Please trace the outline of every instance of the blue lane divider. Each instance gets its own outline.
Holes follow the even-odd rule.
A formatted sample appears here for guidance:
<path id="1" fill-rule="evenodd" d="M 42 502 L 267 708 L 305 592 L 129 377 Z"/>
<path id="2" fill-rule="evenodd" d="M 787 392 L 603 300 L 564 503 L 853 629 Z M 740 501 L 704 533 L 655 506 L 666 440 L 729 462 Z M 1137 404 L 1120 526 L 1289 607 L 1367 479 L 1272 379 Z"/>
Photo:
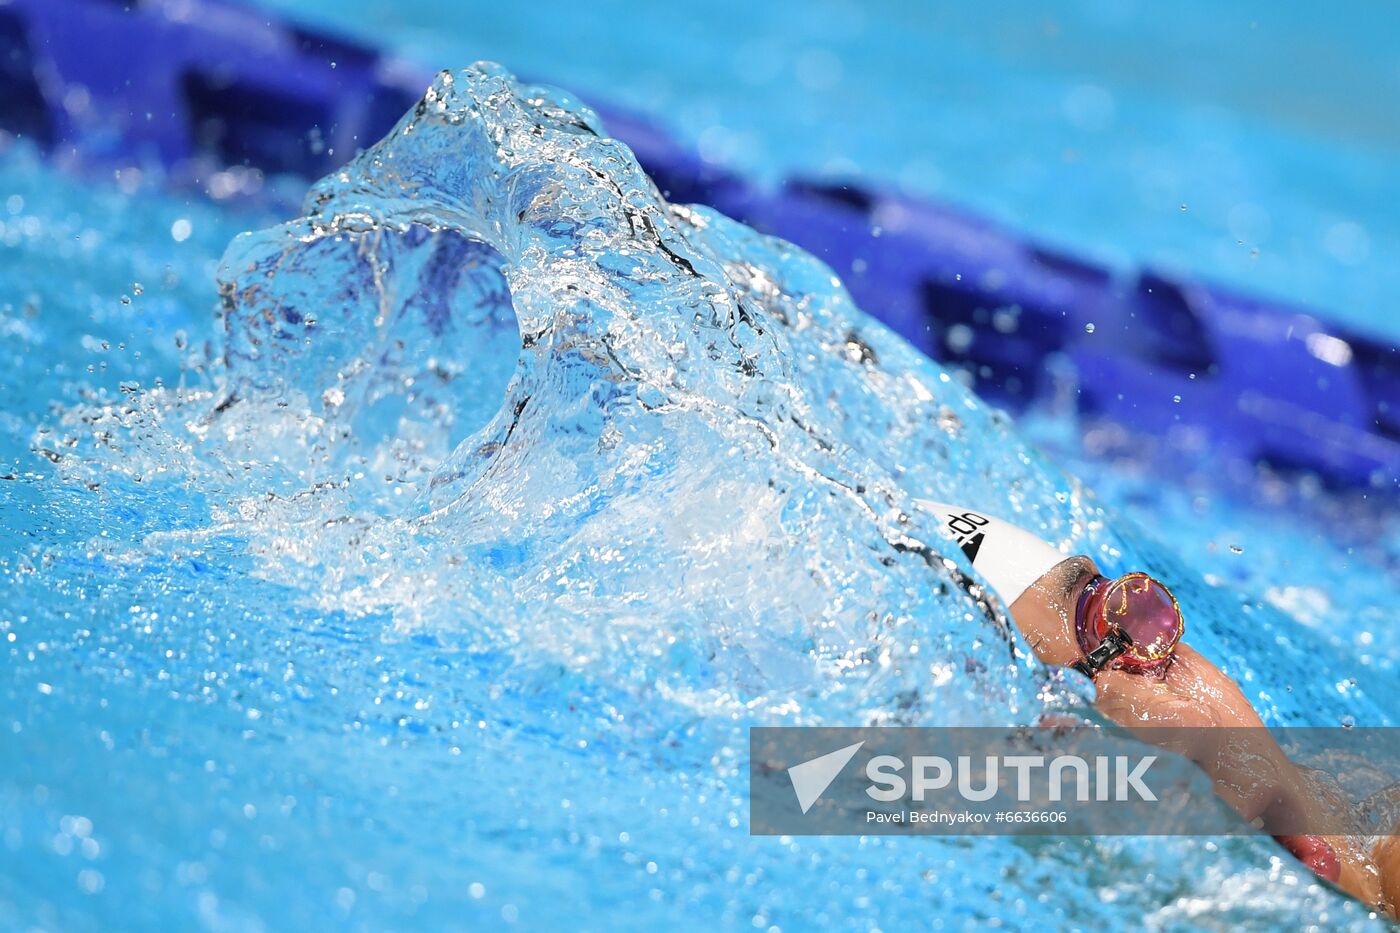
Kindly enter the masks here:
<path id="1" fill-rule="evenodd" d="M 1213 450 L 1289 472 L 1315 473 L 1333 485 L 1400 492 L 1400 355 L 1392 345 L 1319 322 L 1304 310 L 1145 270 L 1131 280 L 935 202 L 852 185 L 793 178 L 777 190 L 763 189 L 704 159 L 641 117 L 594 102 L 611 133 L 626 142 L 669 199 L 702 202 L 809 249 L 834 267 L 861 306 L 933 356 L 967 373 L 978 392 L 1017 409 L 1064 389 L 1053 360 L 1072 362 L 1081 413 L 1160 438 L 1177 451 Z M 418 98 L 432 75 L 348 41 L 281 22 L 229 0 L 0 0 L 0 126 L 64 158 L 167 166 L 179 177 L 202 178 L 221 168 L 312 177 L 323 175 L 381 136 Z"/>
<path id="2" fill-rule="evenodd" d="M 289 173 L 320 177 L 375 140 L 420 98 L 427 78 L 421 70 L 403 68 L 354 43 L 273 22 L 256 10 L 220 0 L 0 0 L 0 125 L 62 154 L 74 149 L 85 158 L 132 162 L 148 160 L 196 171 L 221 165 L 251 165 L 267 173 Z"/>

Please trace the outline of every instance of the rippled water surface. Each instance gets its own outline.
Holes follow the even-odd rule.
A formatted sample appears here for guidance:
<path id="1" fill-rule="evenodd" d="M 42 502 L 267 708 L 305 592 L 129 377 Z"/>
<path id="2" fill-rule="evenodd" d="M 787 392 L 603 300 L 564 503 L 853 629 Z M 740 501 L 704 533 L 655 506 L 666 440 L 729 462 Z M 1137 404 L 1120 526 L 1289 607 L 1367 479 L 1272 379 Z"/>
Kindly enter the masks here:
<path id="1" fill-rule="evenodd" d="M 6 192 L 3 263 L 3 519 L 0 711 L 0 922 L 91 929 L 120 924 L 251 928 L 347 922 L 358 927 L 728 924 L 760 928 L 1107 924 L 1276 928 L 1285 923 L 1365 924 L 1365 912 L 1317 884 L 1267 840 L 768 839 L 747 836 L 746 727 L 762 723 L 1019 723 L 1083 701 L 1082 681 L 1040 668 L 911 500 L 953 498 L 1006 515 L 1113 570 L 1140 566 L 1170 576 L 1191 620 L 1191 642 L 1227 666 L 1270 723 L 1390 723 L 1397 705 L 1393 616 L 1376 611 L 1396 542 L 1381 533 L 1305 554 L 1281 538 L 1240 571 L 1230 505 L 1190 491 L 1148 498 L 1133 473 L 1070 460 L 1126 512 L 1162 520 L 1145 534 L 1021 440 L 1010 423 L 858 310 L 819 262 L 701 208 L 670 207 L 575 100 L 486 67 L 445 75 L 390 137 L 312 189 L 295 221 L 57 175 L 13 147 L 0 158 Z M 1316 589 L 1338 566 L 1357 585 L 1334 597 Z M 1205 533 L 1218 550 L 1172 552 Z"/>

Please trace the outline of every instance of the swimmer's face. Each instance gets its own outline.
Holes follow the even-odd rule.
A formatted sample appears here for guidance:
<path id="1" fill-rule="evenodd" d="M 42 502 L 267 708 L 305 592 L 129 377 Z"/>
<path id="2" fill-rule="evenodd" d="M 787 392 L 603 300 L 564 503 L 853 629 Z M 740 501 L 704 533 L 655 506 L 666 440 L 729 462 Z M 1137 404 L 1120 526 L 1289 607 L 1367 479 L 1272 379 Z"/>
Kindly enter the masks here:
<path id="1" fill-rule="evenodd" d="M 1038 657 L 1047 664 L 1065 666 L 1077 661 L 1081 655 L 1075 634 L 1075 613 L 1081 593 L 1099 571 L 1093 561 L 1083 556 L 1076 556 L 1060 562 L 1035 582 L 1010 607 L 1013 620 Z"/>

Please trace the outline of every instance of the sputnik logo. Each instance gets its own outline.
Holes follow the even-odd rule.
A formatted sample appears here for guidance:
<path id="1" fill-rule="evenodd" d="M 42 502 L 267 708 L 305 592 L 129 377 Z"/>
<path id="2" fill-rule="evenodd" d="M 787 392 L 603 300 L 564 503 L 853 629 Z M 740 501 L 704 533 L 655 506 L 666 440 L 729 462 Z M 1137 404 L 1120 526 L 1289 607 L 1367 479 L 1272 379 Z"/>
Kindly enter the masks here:
<path id="1" fill-rule="evenodd" d="M 791 767 L 787 770 L 801 810 L 804 816 L 821 796 L 863 745 L 862 741 Z"/>

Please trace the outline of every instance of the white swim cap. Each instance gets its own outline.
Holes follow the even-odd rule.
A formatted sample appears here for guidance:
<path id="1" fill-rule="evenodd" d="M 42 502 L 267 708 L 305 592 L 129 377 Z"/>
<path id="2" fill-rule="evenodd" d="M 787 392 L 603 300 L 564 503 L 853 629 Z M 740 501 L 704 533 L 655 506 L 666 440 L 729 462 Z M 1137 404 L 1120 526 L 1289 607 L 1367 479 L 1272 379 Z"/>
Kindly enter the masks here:
<path id="1" fill-rule="evenodd" d="M 1033 534 L 1002 520 L 972 509 L 919 499 L 916 504 L 939 517 L 943 531 L 956 541 L 969 561 L 1008 607 L 1038 579 L 1068 556 Z"/>

